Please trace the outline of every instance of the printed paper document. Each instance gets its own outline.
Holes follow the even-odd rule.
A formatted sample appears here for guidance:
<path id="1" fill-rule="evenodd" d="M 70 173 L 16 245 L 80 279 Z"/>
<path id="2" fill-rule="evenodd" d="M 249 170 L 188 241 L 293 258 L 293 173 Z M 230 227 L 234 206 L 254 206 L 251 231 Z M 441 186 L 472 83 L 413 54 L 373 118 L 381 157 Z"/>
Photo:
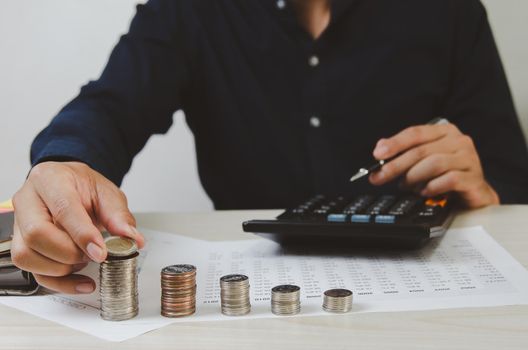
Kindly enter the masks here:
<path id="1" fill-rule="evenodd" d="M 298 316 L 332 315 L 322 310 L 323 292 L 331 288 L 347 288 L 354 292 L 353 310 L 346 317 L 353 317 L 354 313 L 385 311 L 395 311 L 528 304 L 528 272 L 488 234 L 480 227 L 463 229 L 452 229 L 442 238 L 432 242 L 423 249 L 409 252 L 375 253 L 345 256 L 308 256 L 284 254 L 278 244 L 262 239 L 214 242 L 194 239 L 179 235 L 143 230 L 148 243 L 141 255 L 139 278 L 140 312 L 135 319 L 119 322 L 104 321 L 100 318 L 98 292 L 83 296 L 71 296 L 52 294 L 29 297 L 0 297 L 1 303 L 110 341 L 122 341 L 171 323 L 275 317 L 270 310 L 270 289 L 277 284 L 295 284 L 301 286 L 301 312 Z M 197 268 L 197 313 L 184 318 L 171 319 L 160 316 L 160 271 L 164 266 L 181 263 L 194 264 Z M 232 273 L 246 274 L 250 280 L 252 310 L 249 315 L 236 318 L 222 315 L 220 311 L 219 277 Z M 98 281 L 98 265 L 92 264 L 82 271 Z"/>

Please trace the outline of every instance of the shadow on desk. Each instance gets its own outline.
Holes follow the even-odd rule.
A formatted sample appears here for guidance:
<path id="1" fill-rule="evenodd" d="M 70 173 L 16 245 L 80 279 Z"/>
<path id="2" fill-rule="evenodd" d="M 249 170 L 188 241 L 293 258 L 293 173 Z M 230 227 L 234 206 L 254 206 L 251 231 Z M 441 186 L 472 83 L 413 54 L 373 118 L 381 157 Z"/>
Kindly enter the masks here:
<path id="1" fill-rule="evenodd" d="M 281 250 L 284 254 L 304 256 L 320 256 L 322 255 L 332 257 L 370 257 L 374 256 L 382 258 L 387 257 L 387 258 L 404 255 L 414 255 L 419 254 L 426 259 L 433 254 L 435 249 L 439 244 L 443 237 L 439 237 L 430 239 L 419 247 L 400 244 L 402 242 L 374 243 L 371 241 L 361 241 L 355 240 L 351 241 L 323 242 L 281 242 Z"/>

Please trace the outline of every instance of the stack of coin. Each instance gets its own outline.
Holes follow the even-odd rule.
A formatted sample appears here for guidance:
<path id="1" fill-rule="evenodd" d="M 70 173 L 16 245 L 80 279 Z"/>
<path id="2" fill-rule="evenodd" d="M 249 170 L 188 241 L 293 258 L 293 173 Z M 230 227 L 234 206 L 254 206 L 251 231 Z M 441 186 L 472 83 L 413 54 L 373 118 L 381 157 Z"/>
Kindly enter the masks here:
<path id="1" fill-rule="evenodd" d="M 295 285 L 280 285 L 275 287 L 271 291 L 271 310 L 273 314 L 280 315 L 294 315 L 299 313 L 301 309 L 300 302 L 300 287 Z"/>
<path id="2" fill-rule="evenodd" d="M 332 289 L 325 291 L 324 296 L 323 309 L 328 312 L 339 313 L 344 313 L 349 312 L 352 308 L 353 295 L 352 291 L 345 289 Z"/>
<path id="3" fill-rule="evenodd" d="M 161 270 L 161 315 L 167 317 L 178 317 L 187 316 L 195 313 L 196 309 L 196 267 L 192 265 L 184 264 L 167 266 Z"/>
<path id="4" fill-rule="evenodd" d="M 127 238 L 113 236 L 105 239 L 105 243 L 108 253 L 107 260 L 100 264 L 100 279 L 101 317 L 106 320 L 113 321 L 117 321 L 126 320 L 134 317 L 138 314 L 137 261 L 138 254 L 136 242 Z"/>
<path id="5" fill-rule="evenodd" d="M 223 314 L 230 316 L 240 316 L 249 313 L 251 309 L 249 290 L 250 286 L 248 277 L 244 275 L 234 274 L 226 275 L 220 278 L 221 298 L 221 309 Z"/>

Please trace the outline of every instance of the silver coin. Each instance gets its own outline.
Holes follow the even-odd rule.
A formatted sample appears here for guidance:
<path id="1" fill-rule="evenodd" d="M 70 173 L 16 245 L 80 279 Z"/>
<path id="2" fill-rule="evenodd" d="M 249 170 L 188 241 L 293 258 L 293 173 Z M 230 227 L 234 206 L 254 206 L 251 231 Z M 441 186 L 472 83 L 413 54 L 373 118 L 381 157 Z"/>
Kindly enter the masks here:
<path id="1" fill-rule="evenodd" d="M 326 296 L 334 298 L 342 298 L 347 297 L 353 295 L 352 291 L 351 291 L 347 289 L 331 289 L 324 292 L 325 297 Z"/>
<path id="2" fill-rule="evenodd" d="M 335 313 L 344 313 L 348 312 L 352 309 L 353 295 L 352 291 L 345 289 L 332 289 L 324 292 L 323 309 L 325 311 Z"/>
<path id="3" fill-rule="evenodd" d="M 220 285 L 221 289 L 220 293 L 221 299 L 221 311 L 224 315 L 231 316 L 239 316 L 248 314 L 251 310 L 250 297 L 250 290 L 249 279 L 247 276 L 239 274 L 229 274 L 231 275 L 226 275 L 220 278 Z"/>
<path id="4" fill-rule="evenodd" d="M 298 314 L 301 310 L 300 299 L 300 287 L 295 285 L 280 285 L 272 288 L 271 293 L 271 310 L 273 314 L 283 316 Z"/>
<path id="5" fill-rule="evenodd" d="M 166 267 L 162 269 L 162 274 L 176 275 L 184 273 L 188 273 L 191 272 L 196 271 L 196 267 L 192 265 L 186 264 L 180 264 L 178 265 L 171 265 Z"/>
<path id="6" fill-rule="evenodd" d="M 109 255 L 113 256 L 122 257 L 134 254 L 138 249 L 136 242 L 133 240 L 128 238 L 116 236 L 112 236 L 105 239 L 105 244 Z"/>
<path id="7" fill-rule="evenodd" d="M 109 246 L 109 256 L 117 251 L 116 259 L 109 259 L 100 264 L 100 286 L 101 312 L 101 317 L 106 320 L 115 321 L 122 321 L 136 316 L 139 312 L 138 301 L 137 259 L 138 253 L 133 251 L 132 246 L 132 254 L 126 254 L 128 247 L 115 240 L 107 246 Z M 123 253 L 123 256 L 118 255 Z"/>
<path id="8" fill-rule="evenodd" d="M 295 285 L 280 285 L 272 288 L 272 292 L 277 293 L 292 293 L 300 291 L 300 287 Z"/>
<path id="9" fill-rule="evenodd" d="M 221 277 L 220 280 L 222 282 L 230 283 L 235 282 L 243 282 L 248 281 L 248 277 L 246 275 L 236 274 L 229 274 L 231 275 L 226 275 Z"/>

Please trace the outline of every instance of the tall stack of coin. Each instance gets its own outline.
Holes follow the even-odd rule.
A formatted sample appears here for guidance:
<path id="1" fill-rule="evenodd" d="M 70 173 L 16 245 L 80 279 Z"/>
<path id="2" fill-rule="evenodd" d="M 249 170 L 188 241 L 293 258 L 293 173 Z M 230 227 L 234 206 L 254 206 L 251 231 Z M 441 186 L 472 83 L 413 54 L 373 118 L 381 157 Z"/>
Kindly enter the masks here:
<path id="1" fill-rule="evenodd" d="M 249 313 L 251 309 L 249 289 L 250 288 L 248 276 L 236 274 L 232 274 L 230 275 L 226 275 L 220 278 L 221 298 L 221 309 L 223 314 L 230 316 L 240 316 Z"/>
<path id="2" fill-rule="evenodd" d="M 101 317 L 106 320 L 113 321 L 127 320 L 136 316 L 139 310 L 138 305 L 138 301 L 137 256 L 139 255 L 135 241 L 127 238 L 113 236 L 105 239 L 105 243 L 108 253 L 107 260 L 100 264 L 100 279 Z"/>
<path id="3" fill-rule="evenodd" d="M 300 302 L 300 287 L 295 285 L 280 285 L 275 287 L 271 291 L 271 310 L 273 314 L 280 315 L 294 315 L 299 313 L 301 309 Z"/>
<path id="4" fill-rule="evenodd" d="M 167 266 L 161 270 L 161 315 L 168 317 L 179 317 L 191 315 L 196 312 L 196 267 L 192 265 L 184 264 Z"/>
<path id="5" fill-rule="evenodd" d="M 353 295 L 352 291 L 345 289 L 332 289 L 325 291 L 324 296 L 323 309 L 326 311 L 336 313 L 344 313 L 349 312 L 352 308 Z"/>

